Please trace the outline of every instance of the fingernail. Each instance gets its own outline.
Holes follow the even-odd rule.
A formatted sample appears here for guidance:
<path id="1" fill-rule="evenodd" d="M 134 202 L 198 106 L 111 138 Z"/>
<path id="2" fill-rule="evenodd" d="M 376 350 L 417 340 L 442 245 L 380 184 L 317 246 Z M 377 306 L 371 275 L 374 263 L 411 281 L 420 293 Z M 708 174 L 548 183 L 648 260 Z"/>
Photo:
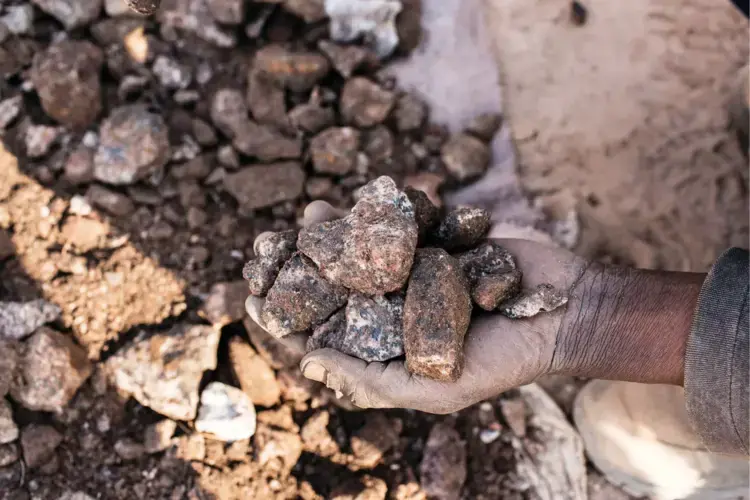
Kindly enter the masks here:
<path id="1" fill-rule="evenodd" d="M 303 369 L 303 375 L 308 379 L 318 382 L 325 383 L 327 373 L 324 367 L 314 362 L 309 362 Z"/>

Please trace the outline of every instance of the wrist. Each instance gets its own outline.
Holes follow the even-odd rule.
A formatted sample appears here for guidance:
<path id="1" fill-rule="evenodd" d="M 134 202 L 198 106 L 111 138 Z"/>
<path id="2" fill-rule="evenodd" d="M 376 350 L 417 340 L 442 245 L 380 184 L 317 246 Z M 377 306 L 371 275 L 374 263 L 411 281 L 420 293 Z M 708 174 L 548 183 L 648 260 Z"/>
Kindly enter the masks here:
<path id="1" fill-rule="evenodd" d="M 584 270 L 571 289 L 569 303 L 558 330 L 551 368 L 552 372 L 585 377 L 649 383 L 682 384 L 684 376 L 684 360 L 686 344 L 695 307 L 704 275 L 691 273 L 655 272 L 591 263 Z"/>

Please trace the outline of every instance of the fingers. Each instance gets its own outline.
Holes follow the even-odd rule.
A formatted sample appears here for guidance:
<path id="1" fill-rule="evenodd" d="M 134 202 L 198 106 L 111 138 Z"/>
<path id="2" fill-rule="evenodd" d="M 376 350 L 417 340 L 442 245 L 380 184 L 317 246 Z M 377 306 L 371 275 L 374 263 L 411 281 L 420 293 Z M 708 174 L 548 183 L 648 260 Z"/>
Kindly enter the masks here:
<path id="1" fill-rule="evenodd" d="M 406 369 L 403 362 L 397 361 L 386 363 L 369 363 L 331 349 L 322 349 L 309 353 L 300 364 L 304 376 L 311 380 L 323 383 L 340 396 L 346 396 L 352 403 L 361 408 L 409 408 L 432 413 L 449 413 L 469 405 L 462 396 L 463 388 L 458 384 L 447 384 L 411 375 Z"/>
<path id="2" fill-rule="evenodd" d="M 317 200 L 308 204 L 304 211 L 303 224 L 306 227 L 315 224 L 341 218 L 346 215 L 346 211 L 338 209 L 323 201 Z"/>
<path id="3" fill-rule="evenodd" d="M 258 235 L 255 239 L 253 245 L 253 249 L 256 255 L 258 254 L 260 244 L 266 239 L 274 234 L 273 232 L 267 231 Z"/>
<path id="4" fill-rule="evenodd" d="M 253 321 L 257 324 L 262 328 L 267 331 L 267 329 L 264 323 L 261 319 L 261 313 L 263 306 L 265 302 L 265 298 L 253 296 L 251 295 L 246 299 L 245 306 L 246 311 Z"/>

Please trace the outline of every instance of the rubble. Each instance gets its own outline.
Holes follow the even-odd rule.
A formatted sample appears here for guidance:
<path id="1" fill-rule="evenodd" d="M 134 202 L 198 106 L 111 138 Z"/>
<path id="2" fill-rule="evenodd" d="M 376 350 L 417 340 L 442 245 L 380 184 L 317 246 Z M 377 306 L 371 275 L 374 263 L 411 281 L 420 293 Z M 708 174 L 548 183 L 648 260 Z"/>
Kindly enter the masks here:
<path id="1" fill-rule="evenodd" d="M 144 451 L 150 454 L 157 453 L 166 450 L 171 444 L 173 435 L 177 427 L 177 422 L 169 419 L 165 419 L 148 426 L 144 431 L 143 441 Z"/>
<path id="2" fill-rule="evenodd" d="M 328 347 L 369 362 L 378 361 L 382 362 L 404 355 L 404 346 L 402 325 L 403 319 L 404 297 L 399 294 L 383 297 L 378 296 L 371 298 L 353 292 L 349 297 L 345 310 L 337 312 L 324 324 L 315 329 L 314 334 L 308 339 L 307 352 Z"/>
<path id="3" fill-rule="evenodd" d="M 92 205 L 114 216 L 126 216 L 134 212 L 135 207 L 132 201 L 125 195 L 98 185 L 92 184 L 86 192 L 85 197 Z"/>
<path id="4" fill-rule="evenodd" d="M 403 8 L 400 0 L 380 0 L 361 2 L 363 1 L 354 2 L 346 0 L 325 0 L 325 10 L 331 20 L 330 27 L 331 38 L 338 42 L 351 42 L 361 37 L 365 38 L 373 50 L 380 58 L 384 58 L 392 54 L 399 44 L 398 33 L 396 27 L 396 18 Z"/>
<path id="5" fill-rule="evenodd" d="M 469 326 L 472 308 L 467 281 L 458 261 L 440 249 L 428 248 L 418 250 L 407 290 L 404 312 L 404 338 L 407 370 L 411 373 L 443 381 L 456 381 L 463 370 L 463 348 L 464 338 Z"/>
<path id="6" fill-rule="evenodd" d="M 248 291 L 247 282 L 243 280 L 239 281 L 216 283 L 211 288 L 208 296 L 199 310 L 199 314 L 208 321 L 214 325 L 223 326 L 230 323 L 241 320 L 246 314 L 244 304 Z"/>
<path id="7" fill-rule="evenodd" d="M 258 51 L 255 56 L 254 65 L 255 70 L 262 76 L 280 86 L 295 92 L 303 92 L 311 89 L 324 77 L 329 73 L 331 65 L 323 55 L 313 52 L 292 52 L 278 45 L 270 45 Z"/>
<path id="8" fill-rule="evenodd" d="M 389 115 L 396 102 L 396 95 L 392 92 L 384 89 L 375 83 L 363 77 L 355 77 L 348 80 L 342 89 L 340 101 L 340 111 L 343 118 L 346 123 L 359 127 L 367 128 L 384 122 Z"/>
<path id="9" fill-rule="evenodd" d="M 68 31 L 88 24 L 98 17 L 102 6 L 102 0 L 32 0 L 32 3 L 61 22 Z"/>
<path id="10" fill-rule="evenodd" d="M 19 351 L 20 345 L 16 340 L 0 339 L 0 398 L 4 397 L 8 392 L 10 388 L 12 380 L 15 374 L 19 364 Z"/>
<path id="11" fill-rule="evenodd" d="M 139 459 L 146 453 L 143 445 L 129 438 L 124 438 L 116 441 L 113 447 L 115 452 L 122 460 L 131 461 Z"/>
<path id="12" fill-rule="evenodd" d="M 305 451 L 310 452 L 322 457 L 332 457 L 340 453 L 340 448 L 329 432 L 327 428 L 330 422 L 330 415 L 328 411 L 324 410 L 320 410 L 306 420 L 300 432 L 300 436 L 305 446 Z"/>
<path id="13" fill-rule="evenodd" d="M 414 215 L 414 208 L 406 196 L 397 189 L 392 179 L 382 176 L 362 189 L 360 200 L 348 216 L 343 219 L 313 225 L 301 230 L 298 241 L 298 249 L 315 262 L 324 278 L 335 284 L 341 285 L 367 295 L 380 295 L 400 289 L 407 281 L 417 243 L 418 230 Z"/>
<path id="14" fill-rule="evenodd" d="M 251 319 L 251 318 L 246 317 L 243 323 L 250 339 L 253 345 L 257 350 L 260 357 L 264 359 L 272 369 L 277 370 L 298 366 L 304 353 L 296 351 L 280 342 L 259 326 Z"/>
<path id="15" fill-rule="evenodd" d="M 258 427 L 257 431 L 254 438 L 254 449 L 256 459 L 261 466 L 273 461 L 279 461 L 279 469 L 288 471 L 292 469 L 297 463 L 302 452 L 303 448 L 302 440 L 298 434 L 280 430 L 274 430 L 264 425 Z"/>
<path id="16" fill-rule="evenodd" d="M 49 46 L 45 51 L 37 53 L 34 58 L 31 74 L 31 79 L 38 94 L 44 111 L 51 117 L 63 125 L 75 128 L 82 128 L 91 124 L 101 112 L 100 70 L 104 59 L 102 51 L 96 46 L 86 41 L 64 40 Z"/>
<path id="17" fill-rule="evenodd" d="M 4 398 L 0 396 L 0 445 L 11 443 L 18 439 L 19 431 L 12 417 L 12 410 L 8 401 Z"/>
<path id="18" fill-rule="evenodd" d="M 490 215 L 486 210 L 475 208 L 457 208 L 446 215 L 432 235 L 431 241 L 434 245 L 449 251 L 463 250 L 476 246 L 488 232 L 491 226 Z"/>
<path id="19" fill-rule="evenodd" d="M 62 443 L 63 437 L 59 432 L 49 425 L 31 424 L 22 429 L 20 442 L 23 454 L 24 461 L 28 467 L 33 468 L 42 466 L 52 459 L 58 446 Z"/>
<path id="20" fill-rule="evenodd" d="M 29 125 L 26 130 L 25 139 L 26 153 L 29 158 L 37 159 L 46 156 L 55 142 L 59 138 L 61 131 L 58 127 L 39 125 Z"/>
<path id="21" fill-rule="evenodd" d="M 225 189 L 236 199 L 240 206 L 247 210 L 254 210 L 274 205 L 280 202 L 294 200 L 302 194 L 305 180 L 305 174 L 298 162 L 283 162 L 266 165 L 249 165 L 234 173 L 229 174 L 225 177 L 224 184 Z"/>
<path id="22" fill-rule="evenodd" d="M 489 166 L 490 160 L 490 147 L 479 139 L 467 134 L 460 134 L 451 138 L 442 148 L 442 152 L 441 156 L 447 170 L 457 181 L 464 182 L 475 179 L 484 174 Z"/>
<path id="23" fill-rule="evenodd" d="M 550 312 L 564 305 L 568 302 L 568 298 L 565 293 L 548 284 L 542 284 L 532 290 L 528 290 L 521 293 L 521 295 L 509 301 L 501 307 L 500 312 L 504 315 L 512 319 L 528 318 L 536 315 L 542 312 Z"/>
<path id="24" fill-rule="evenodd" d="M 33 410 L 51 411 L 60 411 L 68 404 L 80 387 L 91 375 L 92 367 L 83 349 L 74 343 L 71 337 L 42 326 L 27 340 L 20 346 L 18 369 L 10 388 L 10 393 L 13 399 L 26 408 Z"/>
<path id="25" fill-rule="evenodd" d="M 60 308 L 56 305 L 41 299 L 31 301 L 22 303 L 16 302 L 0 302 L 0 339 L 21 340 L 43 325 L 57 320 L 60 316 L 61 312 Z"/>
<path id="26" fill-rule="evenodd" d="M 156 11 L 160 4 L 161 0 L 125 0 L 128 6 L 136 12 L 145 15 L 151 15 Z"/>
<path id="27" fill-rule="evenodd" d="M 290 333 L 303 331 L 324 321 L 346 302 L 347 292 L 345 288 L 328 282 L 321 276 L 312 261 L 298 252 L 285 264 L 268 294 L 260 316 L 270 334 L 280 338 Z"/>
<path id="28" fill-rule="evenodd" d="M 420 467 L 421 484 L 424 491 L 429 497 L 444 500 L 456 500 L 461 498 L 461 491 L 467 476 L 467 459 L 465 446 L 456 430 L 445 423 L 437 423 L 431 430 L 425 447 L 422 461 Z"/>
<path id="29" fill-rule="evenodd" d="M 398 132 L 412 132 L 420 129 L 427 117 L 427 108 L 425 103 L 415 95 L 410 93 L 406 93 L 398 98 L 393 112 L 393 116 L 395 121 Z"/>
<path id="30" fill-rule="evenodd" d="M 344 175 L 352 171 L 356 165 L 360 139 L 360 133 L 355 129 L 348 127 L 330 127 L 312 138 L 310 142 L 310 152 L 314 169 L 318 172 L 327 174 Z"/>
<path id="31" fill-rule="evenodd" d="M 269 234 L 263 239 L 258 238 L 254 244 L 256 258 L 246 263 L 243 269 L 243 277 L 249 284 L 249 294 L 257 296 L 265 296 L 273 284 L 285 262 L 290 259 L 296 250 L 297 232 L 292 230 Z"/>
<path id="32" fill-rule="evenodd" d="M 177 30 L 181 30 L 197 37 L 219 48 L 230 48 L 237 45 L 237 39 L 235 34 L 219 26 L 215 21 L 210 11 L 206 0 L 163 0 L 158 11 L 159 1 L 155 0 L 127 0 L 132 8 L 138 12 L 148 15 L 157 12 L 157 18 L 162 26 Z"/>
<path id="33" fill-rule="evenodd" d="M 345 78 L 350 78 L 357 70 L 363 66 L 368 66 L 373 67 L 377 66 L 377 61 L 372 52 L 366 48 L 356 45 L 345 45 L 337 44 L 327 40 L 319 40 L 318 47 L 323 54 L 327 57 L 337 72 Z"/>
<path id="34" fill-rule="evenodd" d="M 97 180 L 110 184 L 118 185 L 131 184 L 163 167 L 170 157 L 170 148 L 167 127 L 160 115 L 149 112 L 145 106 L 137 105 L 126 105 L 113 110 L 100 127 L 100 142 L 94 158 L 94 176 Z"/>
<path id="35" fill-rule="evenodd" d="M 23 104 L 22 96 L 18 95 L 18 96 L 8 98 L 0 101 L 0 130 L 6 129 L 18 116 L 22 108 Z"/>
<path id="36" fill-rule="evenodd" d="M 316 134 L 329 127 L 335 123 L 335 115 L 333 109 L 327 107 L 323 107 L 316 103 L 305 103 L 297 106 L 290 111 L 288 115 L 291 124 L 296 128 L 308 134 Z"/>
<path id="37" fill-rule="evenodd" d="M 253 404 L 266 407 L 272 407 L 280 402 L 281 391 L 274 372 L 266 361 L 247 343 L 238 337 L 230 339 L 229 346 L 229 362 L 233 373 L 243 392 L 249 397 Z"/>
<path id="38" fill-rule="evenodd" d="M 18 461 L 20 457 L 19 452 L 18 446 L 12 442 L 8 444 L 0 445 L 0 468 L 6 467 Z"/>
<path id="39" fill-rule="evenodd" d="M 115 385 L 120 391 L 133 397 L 139 402 L 155 411 L 175 420 L 193 420 L 197 414 L 199 386 L 204 372 L 216 368 L 217 358 L 217 350 L 220 334 L 219 330 L 206 326 L 179 324 L 166 332 L 149 335 L 144 332 L 110 358 L 107 363 Z"/>
<path id="40" fill-rule="evenodd" d="M 331 494 L 331 500 L 385 500 L 388 492 L 388 488 L 386 482 L 382 479 L 369 475 L 354 478 L 336 488 Z"/>
<path id="41" fill-rule="evenodd" d="M 351 440 L 351 446 L 354 457 L 354 463 L 359 467 L 369 469 L 376 467 L 381 461 L 384 454 L 397 446 L 403 427 L 401 420 L 394 418 L 390 419 L 380 412 L 367 414 L 365 425 L 355 433 Z"/>
<path id="42" fill-rule="evenodd" d="M 256 423 L 255 408 L 247 395 L 239 389 L 217 382 L 212 382 L 202 391 L 200 401 L 201 403 L 195 425 L 196 430 L 210 435 L 214 438 L 226 442 L 231 442 L 249 439 L 255 433 Z"/>
<path id="43" fill-rule="evenodd" d="M 522 274 L 517 268 L 515 260 L 511 254 L 494 241 L 490 240 L 471 250 L 457 256 L 460 264 L 470 282 L 472 298 L 476 304 L 486 311 L 493 311 L 502 303 L 517 295 L 520 291 Z"/>
<path id="44" fill-rule="evenodd" d="M 426 193 L 408 186 L 403 190 L 414 207 L 415 217 L 419 230 L 419 242 L 423 243 L 429 231 L 439 222 L 440 216 L 440 211 L 432 202 Z"/>
<path id="45" fill-rule="evenodd" d="M 471 135 L 486 143 L 490 143 L 501 127 L 503 122 L 503 118 L 501 114 L 497 113 L 483 113 L 473 118 L 466 129 L 466 133 Z"/>

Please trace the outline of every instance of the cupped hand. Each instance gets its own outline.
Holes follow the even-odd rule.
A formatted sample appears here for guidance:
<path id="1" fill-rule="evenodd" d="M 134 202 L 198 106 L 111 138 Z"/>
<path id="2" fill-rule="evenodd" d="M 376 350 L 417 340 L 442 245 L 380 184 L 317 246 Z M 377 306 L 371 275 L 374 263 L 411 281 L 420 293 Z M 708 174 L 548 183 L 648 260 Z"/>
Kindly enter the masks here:
<path id="1" fill-rule="evenodd" d="M 445 383 L 410 374 L 406 369 L 403 361 L 377 362 L 366 362 L 331 349 L 323 349 L 311 352 L 302 359 L 300 366 L 305 377 L 324 384 L 338 394 L 349 398 L 353 404 L 361 408 L 409 408 L 432 413 L 451 413 L 515 387 L 529 383 L 549 372 L 553 364 L 556 342 L 566 307 L 550 312 L 529 319 L 511 320 L 496 313 L 474 316 L 464 346 L 465 360 L 463 373 L 455 383 Z M 523 287 L 531 288 L 543 283 L 548 283 L 562 290 L 571 290 L 586 268 L 586 262 L 563 249 L 525 240 L 500 239 L 496 241 L 514 255 L 523 275 Z M 343 214 L 324 202 L 315 202 L 306 207 L 304 226 L 343 216 Z M 251 296 L 246 303 L 248 313 L 261 327 L 260 314 L 264 299 Z M 304 352 L 307 335 L 295 334 L 283 338 L 280 342 Z M 571 297 L 568 308 L 574 307 L 575 298 Z"/>

